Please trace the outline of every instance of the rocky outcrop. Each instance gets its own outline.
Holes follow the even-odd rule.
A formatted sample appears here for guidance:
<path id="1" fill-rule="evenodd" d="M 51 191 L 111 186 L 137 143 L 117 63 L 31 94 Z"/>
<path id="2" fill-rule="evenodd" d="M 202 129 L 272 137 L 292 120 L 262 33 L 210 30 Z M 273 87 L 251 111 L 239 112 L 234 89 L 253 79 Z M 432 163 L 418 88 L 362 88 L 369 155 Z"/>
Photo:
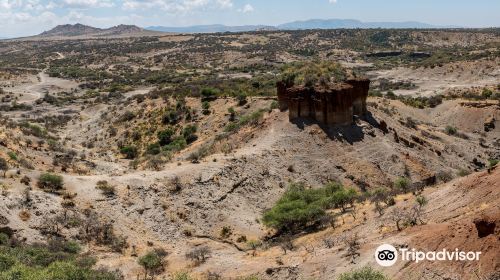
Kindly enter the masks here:
<path id="1" fill-rule="evenodd" d="M 370 81 L 367 79 L 352 79 L 345 82 L 321 86 L 308 87 L 302 86 L 291 86 L 281 82 L 277 82 L 277 93 L 279 102 L 279 106 L 282 111 L 289 110 L 289 120 L 301 118 L 311 118 L 323 124 L 332 125 L 345 125 L 352 124 L 354 115 L 363 116 L 367 111 L 366 101 L 368 94 Z"/>
<path id="2" fill-rule="evenodd" d="M 486 120 L 484 124 L 484 128 L 485 132 L 488 132 L 495 129 L 495 121 L 496 121 L 494 117 L 492 116 L 490 117 Z"/>

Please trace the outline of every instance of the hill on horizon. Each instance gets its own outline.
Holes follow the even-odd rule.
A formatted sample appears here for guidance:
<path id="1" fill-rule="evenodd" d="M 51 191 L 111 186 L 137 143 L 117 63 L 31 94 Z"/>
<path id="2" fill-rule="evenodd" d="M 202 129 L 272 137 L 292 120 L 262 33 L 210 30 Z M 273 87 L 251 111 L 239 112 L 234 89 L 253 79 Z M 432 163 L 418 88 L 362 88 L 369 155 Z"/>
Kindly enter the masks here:
<path id="1" fill-rule="evenodd" d="M 95 38 L 104 37 L 112 37 L 133 36 L 131 37 L 140 36 L 149 36 L 158 35 L 158 32 L 147 30 L 143 28 L 133 25 L 126 25 L 122 24 L 108 28 L 99 28 L 86 25 L 78 23 L 74 24 L 69 24 L 59 25 L 50 30 L 42 32 L 41 34 L 29 37 L 27 38 L 38 38 L 45 39 L 43 38 L 66 37 L 97 37 Z"/>

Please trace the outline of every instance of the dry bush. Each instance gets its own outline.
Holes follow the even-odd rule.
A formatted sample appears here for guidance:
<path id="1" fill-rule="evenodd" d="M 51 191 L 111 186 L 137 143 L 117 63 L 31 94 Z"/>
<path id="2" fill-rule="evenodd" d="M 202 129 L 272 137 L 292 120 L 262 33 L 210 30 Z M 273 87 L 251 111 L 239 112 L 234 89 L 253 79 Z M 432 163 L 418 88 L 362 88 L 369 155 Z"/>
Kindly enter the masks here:
<path id="1" fill-rule="evenodd" d="M 186 259 L 188 259 L 192 261 L 196 264 L 198 265 L 205 262 L 207 258 L 209 258 L 211 253 L 210 249 L 208 247 L 204 246 L 200 247 L 198 247 L 193 249 L 189 252 L 185 254 Z"/>

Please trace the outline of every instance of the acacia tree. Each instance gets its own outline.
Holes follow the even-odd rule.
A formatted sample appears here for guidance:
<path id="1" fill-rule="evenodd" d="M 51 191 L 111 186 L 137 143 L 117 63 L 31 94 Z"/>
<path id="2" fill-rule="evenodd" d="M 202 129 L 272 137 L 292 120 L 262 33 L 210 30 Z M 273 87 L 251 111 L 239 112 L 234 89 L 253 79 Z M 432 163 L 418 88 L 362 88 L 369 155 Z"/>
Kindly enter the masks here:
<path id="1" fill-rule="evenodd" d="M 9 167 L 8 164 L 7 160 L 3 159 L 5 158 L 0 158 L 0 170 L 3 171 L 3 177 L 5 177 Z"/>
<path id="2" fill-rule="evenodd" d="M 350 259 L 351 263 L 355 263 L 357 258 L 360 256 L 360 252 L 361 245 L 359 237 L 357 233 L 354 234 L 350 236 L 346 236 L 344 239 L 344 242 L 347 247 L 347 249 L 345 255 L 346 258 Z"/>
<path id="3" fill-rule="evenodd" d="M 138 263 L 144 268 L 145 274 L 145 278 L 143 279 L 148 279 L 148 276 L 151 276 L 151 279 L 154 279 L 154 276 L 162 272 L 164 268 L 165 264 L 164 259 L 168 254 L 165 250 L 161 249 L 156 249 L 139 258 Z"/>
<path id="4" fill-rule="evenodd" d="M 393 222 L 395 222 L 397 230 L 400 231 L 402 230 L 402 224 L 407 216 L 407 212 L 403 208 L 399 207 L 395 207 L 391 213 L 390 217 Z"/>

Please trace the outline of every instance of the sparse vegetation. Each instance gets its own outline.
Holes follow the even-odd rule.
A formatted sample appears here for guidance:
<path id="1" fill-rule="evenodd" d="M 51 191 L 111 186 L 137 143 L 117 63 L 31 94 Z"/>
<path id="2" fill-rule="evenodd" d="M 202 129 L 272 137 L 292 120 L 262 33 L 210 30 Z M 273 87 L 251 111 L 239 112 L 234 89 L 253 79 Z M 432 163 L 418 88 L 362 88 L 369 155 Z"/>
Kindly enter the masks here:
<path id="1" fill-rule="evenodd" d="M 47 245 L 39 244 L 27 245 L 23 245 L 8 237 L 8 236 L 0 232 L 0 279 L 8 279 L 31 280 L 43 279 L 100 280 L 119 280 L 123 279 L 122 275 L 117 272 L 111 272 L 104 269 L 96 270 L 92 268 L 97 261 L 90 256 L 79 254 L 80 250 L 78 244 L 72 241 L 67 241 L 53 240 Z"/>
<path id="2" fill-rule="evenodd" d="M 41 174 L 38 180 L 37 186 L 43 190 L 49 192 L 57 193 L 61 192 L 64 188 L 63 180 L 62 176 L 54 174 L 48 173 L 43 173 L 45 174 Z"/>
<path id="3" fill-rule="evenodd" d="M 353 270 L 353 271 L 346 273 L 341 274 L 337 279 L 338 280 L 388 280 L 388 278 L 382 273 L 377 271 L 370 267 L 364 267 L 362 268 Z"/>
<path id="4" fill-rule="evenodd" d="M 243 126 L 250 125 L 257 125 L 262 118 L 263 118 L 264 110 L 259 110 L 247 115 L 243 116 L 239 118 L 238 122 L 228 124 L 225 128 L 225 132 L 229 133 L 233 133 L 237 131 L 243 127 Z"/>
<path id="5" fill-rule="evenodd" d="M 104 195 L 108 197 L 113 197 L 115 194 L 115 187 L 111 185 L 106 181 L 98 181 L 96 185 L 96 189 L 100 190 L 102 193 Z"/>

